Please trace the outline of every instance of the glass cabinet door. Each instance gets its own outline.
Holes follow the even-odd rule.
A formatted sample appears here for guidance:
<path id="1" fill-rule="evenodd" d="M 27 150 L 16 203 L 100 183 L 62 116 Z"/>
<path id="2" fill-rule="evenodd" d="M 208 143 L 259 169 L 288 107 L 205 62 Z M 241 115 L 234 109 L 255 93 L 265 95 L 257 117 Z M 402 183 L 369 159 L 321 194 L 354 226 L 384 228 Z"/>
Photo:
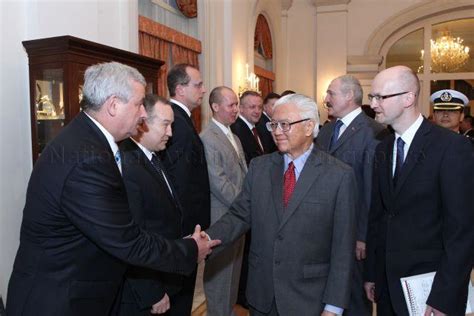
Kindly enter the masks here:
<path id="1" fill-rule="evenodd" d="M 64 125 L 65 121 L 64 100 L 64 88 L 63 71 L 62 67 L 57 69 L 45 69 L 38 72 L 35 81 L 35 97 L 36 132 L 38 145 L 38 151 L 40 154 L 48 142 L 56 136 Z"/>

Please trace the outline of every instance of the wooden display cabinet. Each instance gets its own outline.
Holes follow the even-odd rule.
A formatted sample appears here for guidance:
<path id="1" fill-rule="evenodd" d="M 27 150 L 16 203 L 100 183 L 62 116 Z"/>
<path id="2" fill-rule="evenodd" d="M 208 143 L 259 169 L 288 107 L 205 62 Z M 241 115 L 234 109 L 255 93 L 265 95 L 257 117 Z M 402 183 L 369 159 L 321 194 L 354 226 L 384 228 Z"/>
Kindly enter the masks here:
<path id="1" fill-rule="evenodd" d="M 76 115 L 80 112 L 80 101 L 82 97 L 82 89 L 84 78 L 84 73 L 88 66 L 103 62 L 116 61 L 136 68 L 145 77 L 147 84 L 146 93 L 156 93 L 158 86 L 158 70 L 164 62 L 134 53 L 85 40 L 71 36 L 61 36 L 50 38 L 24 41 L 23 45 L 28 55 L 29 64 L 31 122 L 33 163 L 35 162 L 48 142 L 56 136 L 62 128 Z"/>

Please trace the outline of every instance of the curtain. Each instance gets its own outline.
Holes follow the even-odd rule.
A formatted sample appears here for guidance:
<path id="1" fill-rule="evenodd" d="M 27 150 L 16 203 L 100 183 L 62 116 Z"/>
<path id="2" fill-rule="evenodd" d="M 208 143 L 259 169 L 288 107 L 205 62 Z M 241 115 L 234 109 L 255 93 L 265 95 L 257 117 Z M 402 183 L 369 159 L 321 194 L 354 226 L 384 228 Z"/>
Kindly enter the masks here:
<path id="1" fill-rule="evenodd" d="M 167 72 L 173 65 L 181 63 L 187 63 L 199 69 L 199 61 L 198 57 L 201 52 L 201 42 L 198 40 L 145 17 L 139 15 L 139 46 L 140 54 L 164 61 L 166 63 L 160 68 L 159 77 L 159 83 L 157 89 L 158 95 L 167 96 L 168 94 L 166 82 Z M 201 110 L 199 107 L 192 111 L 192 119 L 197 130 L 201 131 Z"/>
<path id="2" fill-rule="evenodd" d="M 173 65 L 182 63 L 186 63 L 191 65 L 199 69 L 198 53 L 183 47 L 174 44 L 170 47 L 172 48 L 172 61 Z M 191 119 L 192 119 L 197 131 L 200 132 L 202 127 L 201 120 L 201 108 L 197 107 L 192 111 L 191 115 Z M 202 102 L 205 103 L 205 100 Z"/>
<path id="3" fill-rule="evenodd" d="M 266 97 L 268 93 L 273 92 L 273 83 L 275 79 L 275 75 L 274 73 L 270 71 L 255 65 L 254 67 L 254 71 L 257 76 L 259 79 L 259 89 L 261 92 L 263 98 L 265 98 Z"/>
<path id="4" fill-rule="evenodd" d="M 171 47 L 172 49 L 172 61 L 173 65 L 175 64 L 186 63 L 191 65 L 199 69 L 198 53 L 178 45 L 173 44 Z"/>
<path id="5" fill-rule="evenodd" d="M 261 92 L 263 98 L 264 98 L 271 92 L 273 92 L 273 81 L 269 79 L 264 77 L 258 76 L 259 80 L 259 89 Z"/>
<path id="6" fill-rule="evenodd" d="M 257 19 L 255 31 L 254 45 L 256 50 L 261 46 L 263 51 L 262 54 L 265 59 L 272 59 L 272 39 L 270 29 L 267 20 L 261 13 Z"/>
<path id="7" fill-rule="evenodd" d="M 163 40 L 152 35 L 139 31 L 139 53 L 146 56 L 164 61 L 166 63 L 160 68 L 158 76 L 159 77 L 157 90 L 157 94 L 161 96 L 166 96 L 167 94 L 166 79 L 168 67 L 167 62 L 169 58 L 169 49 L 170 43 Z"/>

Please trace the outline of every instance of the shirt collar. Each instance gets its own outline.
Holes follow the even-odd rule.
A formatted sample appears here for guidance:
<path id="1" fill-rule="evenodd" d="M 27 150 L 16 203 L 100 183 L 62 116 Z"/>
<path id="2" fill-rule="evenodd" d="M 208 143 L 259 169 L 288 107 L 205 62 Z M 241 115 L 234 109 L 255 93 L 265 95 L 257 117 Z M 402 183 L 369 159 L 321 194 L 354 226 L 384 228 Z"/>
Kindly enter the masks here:
<path id="1" fill-rule="evenodd" d="M 352 111 L 344 116 L 344 117 L 340 119 L 342 122 L 346 127 L 350 125 L 353 120 L 362 112 L 362 109 L 359 107 L 358 107 Z"/>
<path id="2" fill-rule="evenodd" d="M 190 118 L 191 116 L 191 112 L 188 108 L 188 107 L 184 105 L 184 104 L 179 101 L 178 101 L 175 99 L 171 98 L 170 101 L 174 103 L 184 110 Z"/>
<path id="3" fill-rule="evenodd" d="M 401 136 L 397 133 L 395 133 L 395 138 L 401 137 L 405 144 L 409 147 L 414 138 L 417 131 L 421 125 L 423 121 L 423 117 L 420 113 L 418 117 L 415 121 Z"/>
<path id="4" fill-rule="evenodd" d="M 284 154 L 284 171 L 286 171 L 288 167 L 288 164 L 292 161 L 295 167 L 295 173 L 297 180 L 299 176 L 311 152 L 314 146 L 313 142 L 307 151 L 306 151 L 301 155 L 295 159 L 293 161 L 291 158 L 288 154 Z"/>
<path id="5" fill-rule="evenodd" d="M 238 116 L 245 122 L 245 123 L 249 128 L 251 131 L 255 126 L 255 125 L 251 123 L 241 115 Z"/>
<path id="6" fill-rule="evenodd" d="M 152 152 L 145 147 L 140 143 L 131 137 L 130 138 L 143 152 L 150 161 L 152 160 L 153 152 Z"/>
<path id="7" fill-rule="evenodd" d="M 108 142 L 114 156 L 119 149 L 117 144 L 113 136 L 110 132 L 106 131 L 108 130 L 96 120 L 92 117 L 86 112 L 84 112 L 91 120 L 100 130 L 104 135 L 106 138 L 107 142 Z"/>
<path id="8" fill-rule="evenodd" d="M 210 119 L 222 130 L 225 135 L 226 135 L 230 132 L 230 128 L 219 122 L 213 117 Z"/>

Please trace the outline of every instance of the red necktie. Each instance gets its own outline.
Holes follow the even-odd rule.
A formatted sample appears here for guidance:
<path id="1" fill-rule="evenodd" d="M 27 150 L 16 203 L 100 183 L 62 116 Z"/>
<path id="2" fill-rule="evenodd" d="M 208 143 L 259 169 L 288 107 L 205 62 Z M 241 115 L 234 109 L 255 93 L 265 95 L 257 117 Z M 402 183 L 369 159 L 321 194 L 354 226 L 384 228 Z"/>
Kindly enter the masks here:
<path id="1" fill-rule="evenodd" d="M 260 140 L 256 127 L 254 127 L 253 126 L 252 131 L 253 134 L 258 147 L 258 149 L 261 155 L 262 154 L 264 153 L 264 151 L 261 145 Z"/>
<path id="2" fill-rule="evenodd" d="M 284 207 L 288 207 L 287 206 L 294 190 L 296 183 L 295 168 L 293 162 L 288 163 L 288 168 L 284 174 L 283 195 L 283 201 Z"/>

